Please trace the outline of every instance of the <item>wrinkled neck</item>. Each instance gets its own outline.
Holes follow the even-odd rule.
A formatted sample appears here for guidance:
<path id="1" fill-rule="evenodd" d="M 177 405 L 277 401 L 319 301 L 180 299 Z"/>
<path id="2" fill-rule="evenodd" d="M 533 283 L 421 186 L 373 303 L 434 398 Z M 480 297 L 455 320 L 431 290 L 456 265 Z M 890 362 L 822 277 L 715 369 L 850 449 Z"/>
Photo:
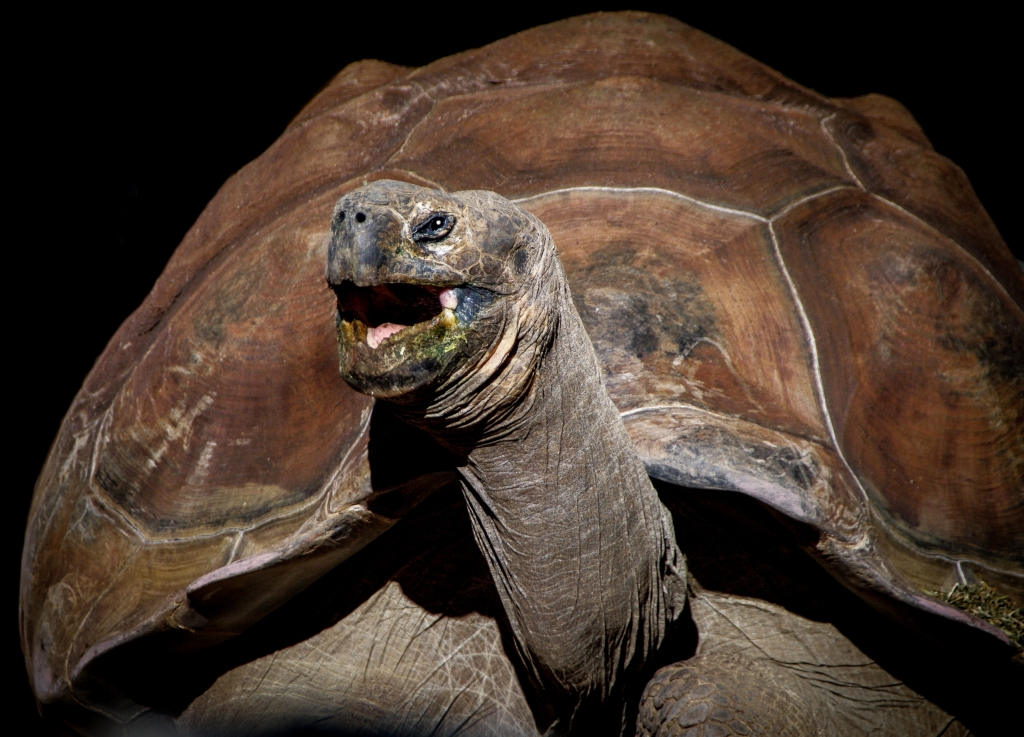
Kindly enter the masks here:
<path id="1" fill-rule="evenodd" d="M 488 348 L 474 361 L 468 362 L 432 393 L 415 421 L 452 449 L 462 452 L 508 437 L 518 437 L 522 427 L 532 421 L 533 406 L 536 400 L 536 382 L 543 375 L 549 352 L 562 329 L 561 316 L 566 309 L 574 310 L 560 263 L 555 257 L 539 262 L 535 277 L 529 280 L 521 292 L 508 298 L 504 310 L 491 318 L 493 337 Z"/>
<path id="2" fill-rule="evenodd" d="M 574 731 L 620 732 L 623 687 L 661 643 L 667 627 L 682 607 L 682 584 L 675 572 L 684 566 L 675 545 L 670 516 L 663 507 L 601 381 L 599 365 L 562 276 L 544 321 L 533 315 L 533 324 L 545 328 L 530 335 L 515 325 L 516 339 L 500 370 L 471 398 L 486 397 L 482 404 L 463 403 L 461 416 L 477 422 L 473 435 L 438 433 L 435 422 L 451 418 L 439 412 L 431 423 L 440 442 L 456 446 L 465 460 L 460 468 L 476 540 L 490 567 L 521 657 L 531 675 Z"/>

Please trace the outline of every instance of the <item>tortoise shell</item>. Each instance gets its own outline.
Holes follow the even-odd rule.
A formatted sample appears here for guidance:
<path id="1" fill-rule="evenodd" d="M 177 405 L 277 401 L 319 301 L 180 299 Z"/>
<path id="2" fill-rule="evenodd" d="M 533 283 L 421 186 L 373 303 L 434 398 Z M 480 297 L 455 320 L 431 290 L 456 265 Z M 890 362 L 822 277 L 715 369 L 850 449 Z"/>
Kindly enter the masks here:
<path id="1" fill-rule="evenodd" d="M 745 493 L 818 533 L 807 546 L 841 581 L 875 603 L 936 613 L 1005 644 L 1004 633 L 923 594 L 975 573 L 1019 599 L 1024 591 L 1024 312 L 1024 276 L 958 167 L 937 153 L 906 108 L 881 95 L 829 100 L 718 41 L 667 17 L 628 13 L 582 17 L 545 26 L 414 70 L 371 60 L 350 65 L 304 108 L 270 149 L 226 182 L 180 245 L 150 294 L 110 341 L 68 412 L 36 486 L 24 549 L 21 588 L 22 642 L 36 696 L 45 703 L 73 699 L 124 718 L 140 709 L 93 675 L 103 656 L 143 637 L 167 637 L 167 653 L 229 640 L 352 555 L 453 474 L 426 454 L 386 473 L 370 467 L 368 443 L 372 400 L 349 389 L 338 375 L 334 297 L 324 278 L 325 236 L 336 199 L 368 181 L 387 178 L 451 190 L 492 189 L 535 213 L 555 236 L 576 303 L 604 367 L 604 382 L 652 476 L 672 484 Z"/>

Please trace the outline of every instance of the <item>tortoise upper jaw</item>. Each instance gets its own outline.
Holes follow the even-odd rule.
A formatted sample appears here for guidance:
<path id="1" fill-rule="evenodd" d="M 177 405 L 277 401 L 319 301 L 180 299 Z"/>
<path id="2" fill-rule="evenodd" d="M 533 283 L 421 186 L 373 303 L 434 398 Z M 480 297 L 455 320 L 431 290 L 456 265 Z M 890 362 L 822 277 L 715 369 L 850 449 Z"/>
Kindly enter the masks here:
<path id="1" fill-rule="evenodd" d="M 345 218 L 332 223 L 328 246 L 327 279 L 333 286 L 348 281 L 357 286 L 364 287 L 398 283 L 405 283 L 423 286 L 456 286 L 466 281 L 465 275 L 423 247 L 413 239 L 409 223 L 390 205 L 373 202 L 370 194 L 356 192 L 339 201 L 340 214 L 347 213 Z"/>
<path id="2" fill-rule="evenodd" d="M 349 218 L 333 224 L 328 251 L 327 279 L 333 286 L 348 280 L 361 287 L 379 285 L 385 279 L 394 255 L 402 253 L 405 239 L 403 235 L 403 221 L 391 208 L 365 203 L 353 202 L 348 205 Z"/>

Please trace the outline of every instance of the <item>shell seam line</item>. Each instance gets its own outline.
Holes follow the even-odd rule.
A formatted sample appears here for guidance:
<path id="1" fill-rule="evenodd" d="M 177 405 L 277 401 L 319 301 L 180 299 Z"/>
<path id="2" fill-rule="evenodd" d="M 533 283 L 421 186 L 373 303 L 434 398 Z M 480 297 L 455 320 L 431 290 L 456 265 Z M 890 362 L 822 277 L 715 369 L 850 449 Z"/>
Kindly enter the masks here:
<path id="1" fill-rule="evenodd" d="M 145 546 L 157 546 L 215 539 L 220 537 L 229 538 L 236 535 L 254 532 L 270 524 L 292 517 L 297 517 L 323 501 L 320 496 L 311 496 L 303 505 L 294 507 L 287 515 L 279 517 L 269 517 L 262 519 L 248 527 L 225 527 L 215 532 L 201 533 L 185 537 L 172 537 L 151 539 L 145 536 L 138 528 L 133 525 L 133 529 L 140 538 Z M 130 524 L 130 519 L 120 511 L 113 508 L 110 503 L 99 494 L 93 492 L 90 497 L 101 502 L 104 508 L 113 512 Z M 295 533 L 284 539 L 289 540 Z"/>
<path id="2" fill-rule="evenodd" d="M 39 526 L 38 532 L 31 538 L 42 540 L 48 536 L 59 510 L 63 509 L 63 501 L 50 505 L 45 514 L 45 519 Z M 65 425 L 73 420 L 72 412 L 75 408 L 76 397 L 62 421 L 52 448 L 48 453 L 40 474 L 45 470 L 52 454 L 62 436 Z M 71 433 L 76 437 L 82 433 L 98 432 L 102 426 L 102 418 L 83 423 L 81 433 Z M 89 478 L 92 478 L 93 460 L 96 448 L 96 440 L 87 438 L 88 450 Z M 30 536 L 32 517 L 30 508 L 29 516 L 26 522 L 25 545 L 23 556 L 27 550 Z M 62 464 L 62 468 L 58 473 L 58 477 L 70 478 L 70 474 L 66 473 L 63 468 L 66 464 Z M 33 503 L 35 495 L 33 492 Z"/>
<path id="3" fill-rule="evenodd" d="M 887 532 L 893 545 L 913 549 L 913 554 L 925 558 L 942 562 L 955 567 L 958 577 L 962 577 L 962 565 L 966 564 L 989 571 L 1018 578 L 1024 578 L 1023 574 L 997 567 L 989 563 L 984 562 L 968 555 L 952 556 L 935 550 L 921 549 L 920 544 L 915 541 L 902 529 L 893 523 L 875 507 L 871 507 L 872 518 L 876 524 Z"/>
<path id="4" fill-rule="evenodd" d="M 757 222 L 768 224 L 790 212 L 795 207 L 818 198 L 843 190 L 856 188 L 848 184 L 839 184 L 799 198 L 787 204 L 770 216 L 766 217 L 749 211 L 717 205 L 668 189 L 656 187 L 618 187 L 587 185 L 549 190 L 510 200 L 514 203 L 520 204 L 553 195 L 574 192 L 607 192 L 625 194 L 650 192 L 670 196 L 713 211 L 749 218 Z"/>
<path id="5" fill-rule="evenodd" d="M 99 419 L 95 426 L 96 436 L 92 446 L 89 461 L 89 472 L 85 479 L 86 491 L 86 497 L 94 501 L 110 515 L 116 527 L 116 520 L 120 519 L 128 529 L 123 531 L 129 534 L 134 534 L 141 543 L 145 544 L 146 540 L 145 536 L 132 519 L 121 510 L 117 509 L 95 489 L 93 483 L 96 476 L 101 447 L 104 442 L 106 434 L 112 421 L 114 405 L 125 385 L 122 384 Z M 125 384 L 134 375 L 138 362 L 127 373 Z"/>
<path id="6" fill-rule="evenodd" d="M 521 91 L 557 89 L 569 89 L 597 84 L 618 78 L 630 78 L 650 81 L 697 95 L 728 99 L 753 106 L 761 107 L 768 105 L 788 111 L 802 112 L 814 116 L 814 113 L 841 108 L 833 100 L 790 80 L 780 74 L 772 80 L 791 90 L 795 90 L 813 100 L 812 104 L 802 103 L 788 103 L 780 99 L 767 99 L 747 96 L 719 88 L 695 86 L 665 78 L 652 77 L 639 72 L 623 72 L 569 82 L 562 80 L 549 82 L 541 81 L 533 82 L 508 79 L 508 83 L 500 83 L 503 89 Z M 435 97 L 422 86 L 422 78 L 426 73 L 420 74 L 434 65 L 433 62 L 421 67 L 414 67 L 407 75 L 393 79 L 345 101 L 343 106 L 365 94 L 393 85 L 404 83 L 418 85 L 430 99 L 439 102 L 487 93 L 497 86 L 490 82 L 473 89 L 466 89 Z M 775 72 L 767 67 L 767 71 Z"/>
<path id="7" fill-rule="evenodd" d="M 150 538 L 134 523 L 133 519 L 121 510 L 114 507 L 112 502 L 106 499 L 104 495 L 90 488 L 88 495 L 90 499 L 97 502 L 112 515 L 122 520 L 140 540 L 146 546 L 156 546 L 201 540 L 207 540 L 254 532 L 270 524 L 292 517 L 298 516 L 312 507 L 323 503 L 323 493 L 322 488 L 319 495 L 312 495 L 302 504 L 293 508 L 288 514 L 280 517 L 266 517 L 247 527 L 232 526 L 223 528 L 215 532 L 201 533 L 185 537 Z"/>
<path id="8" fill-rule="evenodd" d="M 827 431 L 832 442 L 836 453 L 855 483 L 862 496 L 865 506 L 870 507 L 868 496 L 859 478 L 850 465 L 838 442 L 833 423 L 828 408 L 821 376 L 819 356 L 815 338 L 813 333 L 803 304 L 796 287 L 782 256 L 779 242 L 772 223 L 768 222 L 768 228 L 777 262 L 787 284 L 798 311 L 798 315 L 806 336 L 810 349 L 815 389 Z"/>
<path id="9" fill-rule="evenodd" d="M 327 515 L 338 514 L 331 511 L 331 498 L 341 485 L 342 481 L 342 474 L 353 452 L 360 443 L 361 438 L 368 433 L 376 402 L 375 398 L 372 403 L 367 407 L 360 419 L 360 426 L 355 440 L 346 451 L 332 473 L 325 480 L 317 496 Z M 366 501 L 368 497 L 352 503 L 361 504 Z"/>
<path id="10" fill-rule="evenodd" d="M 865 186 L 852 170 L 846 152 L 833 136 L 827 125 L 838 113 L 834 113 L 820 120 L 820 127 L 825 135 L 838 151 L 843 162 L 845 170 L 861 190 L 867 191 Z"/>
<path id="11" fill-rule="evenodd" d="M 857 188 L 847 184 L 836 185 L 802 197 L 787 204 L 766 219 L 766 222 L 771 223 L 783 217 L 797 207 L 818 198 L 832 194 L 838 191 L 849 190 L 856 190 Z"/>
<path id="12" fill-rule="evenodd" d="M 656 187 L 615 187 L 591 185 L 560 188 L 546 191 L 510 200 L 517 205 L 537 199 L 558 194 L 573 192 L 606 192 L 626 194 L 637 193 L 654 193 L 668 195 L 714 211 L 749 218 L 759 222 L 769 223 L 768 218 L 748 211 L 711 204 L 698 199 L 672 190 Z"/>
<path id="13" fill-rule="evenodd" d="M 245 531 L 238 531 L 235 536 L 235 541 L 233 544 L 227 560 L 224 565 L 227 566 L 234 562 L 237 554 L 245 535 Z"/>
<path id="14" fill-rule="evenodd" d="M 101 494 L 90 488 L 89 497 L 100 503 L 104 508 L 124 521 L 146 546 L 152 546 L 218 538 L 223 536 L 242 535 L 254 532 L 268 525 L 290 517 L 296 517 L 307 511 L 312 507 L 325 505 L 340 483 L 337 479 L 358 443 L 353 443 L 346 451 L 335 470 L 315 494 L 311 495 L 305 502 L 295 507 L 287 514 L 280 517 L 265 517 L 246 527 L 234 526 L 221 529 L 215 532 L 197 534 L 187 537 L 173 537 L 153 539 L 148 538 L 126 513 L 116 508 Z M 367 412 L 359 432 L 360 437 L 366 432 L 372 414 L 372 410 Z M 240 540 L 236 540 L 231 555 L 234 556 Z M 327 510 L 329 517 L 341 513 Z M 292 539 L 294 532 L 284 540 Z"/>
<path id="15" fill-rule="evenodd" d="M 411 139 L 415 132 L 430 116 L 438 104 L 438 100 L 434 99 L 423 87 L 419 82 L 412 82 L 420 92 L 424 96 L 431 102 L 430 109 L 424 113 L 422 117 L 412 126 L 400 145 L 379 165 L 378 170 L 387 167 L 390 162 L 400 155 Z"/>
<path id="16" fill-rule="evenodd" d="M 374 170 L 374 173 L 385 173 L 389 171 L 404 174 L 418 179 L 422 181 L 427 182 L 435 188 L 443 192 L 446 189 L 439 183 L 426 177 L 411 169 L 396 167 L 391 167 L 381 166 Z"/>
<path id="17" fill-rule="evenodd" d="M 461 98 L 486 95 L 496 90 L 522 92 L 528 94 L 534 90 L 543 91 L 548 90 L 571 89 L 599 83 L 615 77 L 631 77 L 639 79 L 650 79 L 638 74 L 629 74 L 613 75 L 569 82 L 564 81 L 548 82 L 502 83 L 498 85 L 488 82 L 483 86 L 436 96 L 424 86 L 419 78 L 413 79 L 412 74 L 401 80 L 396 79 L 375 89 L 401 82 L 419 87 L 427 97 L 436 103 L 440 103 Z M 426 68 L 421 67 L 416 69 L 414 73 Z M 685 86 L 681 89 L 694 89 Z M 434 87 L 433 92 L 438 90 Z"/>
<path id="18" fill-rule="evenodd" d="M 821 120 L 821 129 L 826 136 L 839 152 L 846 170 L 861 190 L 880 201 L 889 205 L 934 232 L 951 241 L 996 283 L 1001 291 L 1018 310 L 1024 315 L 1024 310 L 1009 294 L 1003 285 L 984 264 L 957 241 L 917 215 L 911 212 L 889 199 L 867 189 L 858 177 L 853 172 L 845 151 L 835 139 L 827 124 L 835 117 L 837 113 L 833 114 Z"/>
<path id="19" fill-rule="evenodd" d="M 335 80 L 350 66 L 368 60 L 364 59 L 347 65 L 333 75 L 320 91 L 316 93 L 286 126 L 280 137 L 294 129 L 296 130 L 322 118 L 336 116 L 351 103 L 390 86 L 407 81 L 411 74 L 423 67 L 404 67 L 407 71 L 402 74 L 384 82 L 368 88 L 332 107 L 325 109 L 302 120 L 298 120 L 303 110 L 321 97 L 332 85 Z M 417 83 L 412 82 L 422 90 L 422 86 Z M 393 65 L 401 67 L 404 65 Z"/>
<path id="20" fill-rule="evenodd" d="M 951 242 L 994 282 L 1002 293 L 1024 318 L 1024 308 L 1011 297 L 1005 287 L 979 259 L 972 254 L 957 241 L 934 226 L 919 216 L 891 200 L 876 193 L 868 193 L 868 194 L 925 227 L 930 231 Z"/>
<path id="21" fill-rule="evenodd" d="M 957 571 L 958 577 L 963 577 L 962 565 L 967 564 L 974 567 L 999 574 L 1006 575 L 1019 579 L 1024 577 L 1024 575 L 1015 572 L 995 567 L 992 565 L 969 558 L 962 558 L 954 559 L 934 553 L 925 553 L 925 557 L 935 557 L 955 564 Z M 966 583 L 965 580 L 960 583 Z"/>
<path id="22" fill-rule="evenodd" d="M 92 613 L 99 604 L 113 588 L 123 574 L 139 555 L 140 549 L 136 549 L 110 579 L 108 584 L 95 598 L 83 616 L 71 639 L 71 643 L 64 658 L 64 674 L 68 681 L 73 694 L 75 690 L 71 680 L 70 658 L 75 649 L 84 628 Z"/>
<path id="23" fill-rule="evenodd" d="M 90 477 L 90 482 L 88 486 L 87 498 L 95 502 L 113 518 L 115 525 L 124 532 L 129 532 L 134 534 L 142 544 L 146 544 L 150 542 L 136 524 L 121 510 L 115 508 L 112 503 L 106 499 L 92 487 L 92 477 Z M 125 530 L 115 523 L 118 518 L 130 529 Z"/>

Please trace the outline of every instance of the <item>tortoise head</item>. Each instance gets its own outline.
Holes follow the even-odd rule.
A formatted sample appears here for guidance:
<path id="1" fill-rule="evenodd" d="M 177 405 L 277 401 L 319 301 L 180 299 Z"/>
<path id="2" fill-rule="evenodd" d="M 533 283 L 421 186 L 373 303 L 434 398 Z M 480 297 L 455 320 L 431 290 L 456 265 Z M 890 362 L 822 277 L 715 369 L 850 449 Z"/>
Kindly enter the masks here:
<path id="1" fill-rule="evenodd" d="M 522 306 L 537 289 L 537 282 L 555 251 L 545 227 L 537 219 L 493 192 L 476 191 L 449 193 L 384 179 L 364 186 L 343 197 L 335 207 L 330 234 L 327 277 L 337 296 L 340 372 L 352 387 L 371 396 L 398 399 L 425 387 L 430 391 L 450 385 L 471 370 L 485 368 L 499 352 L 505 356 L 515 340 Z"/>

